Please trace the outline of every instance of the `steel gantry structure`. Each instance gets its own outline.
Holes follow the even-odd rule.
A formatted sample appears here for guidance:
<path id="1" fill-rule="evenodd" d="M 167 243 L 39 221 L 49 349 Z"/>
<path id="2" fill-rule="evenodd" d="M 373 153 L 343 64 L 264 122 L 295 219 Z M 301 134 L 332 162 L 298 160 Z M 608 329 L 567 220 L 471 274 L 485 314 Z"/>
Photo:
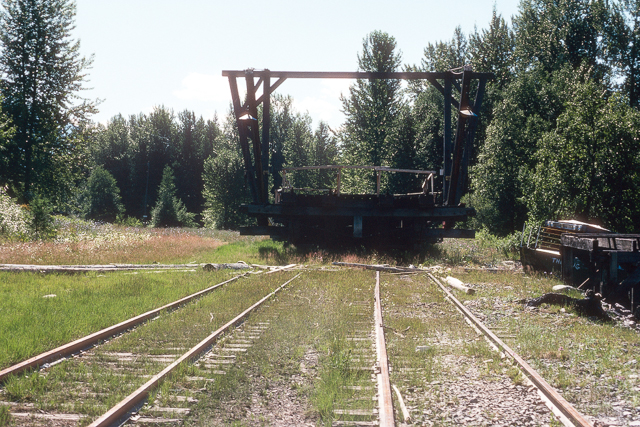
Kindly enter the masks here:
<path id="1" fill-rule="evenodd" d="M 401 246 L 405 243 L 445 237 L 475 237 L 473 230 L 454 229 L 453 224 L 475 214 L 474 209 L 459 204 L 467 183 L 470 152 L 472 148 L 487 80 L 492 79 L 494 74 L 474 72 L 468 65 L 461 69 L 442 72 L 306 72 L 258 70 L 224 70 L 221 75 L 228 78 L 248 185 L 252 199 L 252 203 L 242 206 L 248 214 L 257 218 L 257 226 L 242 228 L 244 234 L 282 236 L 294 242 L 318 243 L 325 240 L 365 242 L 372 238 L 384 238 Z M 344 194 L 340 192 L 340 171 L 354 166 L 337 166 L 309 167 L 305 165 L 289 168 L 283 168 L 283 172 L 307 169 L 337 169 L 337 187 L 313 194 L 288 186 L 285 178 L 282 188 L 278 189 L 272 203 L 268 192 L 270 115 L 270 96 L 286 79 L 305 79 L 426 80 L 442 93 L 444 99 L 443 118 L 444 131 L 443 146 L 443 163 L 440 172 L 385 168 L 379 165 L 367 165 L 362 167 L 375 170 L 378 175 L 378 186 L 376 194 Z M 381 172 L 422 174 L 426 176 L 422 193 L 380 194 L 379 182 Z M 245 79 L 246 95 L 241 99 L 237 79 Z M 443 178 L 442 192 L 436 192 L 433 179 L 438 176 Z M 452 138 L 452 112 L 457 111 L 457 131 Z M 257 117 L 262 104 L 262 118 Z"/>

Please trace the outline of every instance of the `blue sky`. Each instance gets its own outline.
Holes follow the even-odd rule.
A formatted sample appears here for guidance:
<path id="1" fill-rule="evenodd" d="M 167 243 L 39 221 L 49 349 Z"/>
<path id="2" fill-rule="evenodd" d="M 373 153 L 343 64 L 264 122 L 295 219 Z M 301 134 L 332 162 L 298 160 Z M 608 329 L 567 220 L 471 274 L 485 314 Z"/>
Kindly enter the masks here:
<path id="1" fill-rule="evenodd" d="M 126 115 L 150 112 L 154 106 L 163 105 L 177 112 L 187 109 L 206 119 L 212 118 L 216 111 L 221 119 L 228 111 L 230 96 L 227 80 L 221 77 L 222 70 L 248 68 L 299 71 L 355 71 L 363 39 L 370 31 L 381 30 L 395 37 L 404 63 L 419 64 L 427 43 L 450 39 L 456 26 L 460 25 L 465 35 L 489 25 L 493 6 L 508 21 L 518 10 L 518 0 L 396 1 L 327 0 L 315 2 L 276 0 L 267 2 L 252 0 L 237 1 L 155 0 L 76 0 L 77 9 L 75 37 L 81 40 L 81 53 L 86 56 L 95 55 L 92 67 L 83 97 L 103 99 L 96 121 L 105 122 L 118 113 Z M 279 93 L 293 95 L 298 111 L 308 111 L 316 124 L 321 119 L 336 127 L 342 122 L 339 97 L 352 82 L 345 80 L 288 80 L 278 89 Z"/>

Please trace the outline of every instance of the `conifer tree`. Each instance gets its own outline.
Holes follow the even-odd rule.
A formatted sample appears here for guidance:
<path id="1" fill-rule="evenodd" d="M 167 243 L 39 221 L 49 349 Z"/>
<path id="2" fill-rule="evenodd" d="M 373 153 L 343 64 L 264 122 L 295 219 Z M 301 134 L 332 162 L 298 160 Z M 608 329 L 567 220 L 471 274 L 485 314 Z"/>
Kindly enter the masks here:
<path id="1" fill-rule="evenodd" d="M 348 97 L 342 97 L 343 111 L 346 117 L 342 139 L 344 150 L 344 158 L 347 163 L 357 165 L 379 166 L 387 163 L 390 157 L 388 136 L 393 135 L 396 119 L 402 106 L 400 80 L 358 80 L 350 89 Z M 379 31 L 374 31 L 364 39 L 362 54 L 358 55 L 358 71 L 373 72 L 397 72 L 401 64 L 401 55 L 395 51 L 396 47 L 396 39 L 386 33 Z M 348 177 L 345 181 L 345 187 L 351 187 L 358 192 L 370 190 L 375 187 L 375 177 L 371 174 L 368 181 L 368 187 L 359 187 L 354 184 L 350 185 Z"/>
<path id="2" fill-rule="evenodd" d="M 155 205 L 151 212 L 152 216 L 151 222 L 154 227 L 176 227 L 180 226 L 191 227 L 195 225 L 194 220 L 194 214 L 187 212 L 183 202 L 176 196 L 177 190 L 174 181 L 174 177 L 172 169 L 167 165 L 163 171 L 162 180 L 159 187 L 157 200 Z"/>

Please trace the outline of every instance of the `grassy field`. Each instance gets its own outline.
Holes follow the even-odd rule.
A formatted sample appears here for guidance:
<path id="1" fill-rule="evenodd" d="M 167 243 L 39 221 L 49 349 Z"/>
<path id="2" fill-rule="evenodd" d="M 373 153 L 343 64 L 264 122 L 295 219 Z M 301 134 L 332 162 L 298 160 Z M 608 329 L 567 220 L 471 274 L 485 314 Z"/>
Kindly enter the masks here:
<path id="1" fill-rule="evenodd" d="M 159 274 L 141 274 L 113 273 L 106 275 L 91 273 L 80 275 L 43 275 L 31 273 L 0 273 L 0 368 L 4 368 L 35 355 L 163 305 L 223 281 L 239 273 L 235 271 L 223 271 L 207 273 L 201 271 L 196 273 L 170 272 Z"/>

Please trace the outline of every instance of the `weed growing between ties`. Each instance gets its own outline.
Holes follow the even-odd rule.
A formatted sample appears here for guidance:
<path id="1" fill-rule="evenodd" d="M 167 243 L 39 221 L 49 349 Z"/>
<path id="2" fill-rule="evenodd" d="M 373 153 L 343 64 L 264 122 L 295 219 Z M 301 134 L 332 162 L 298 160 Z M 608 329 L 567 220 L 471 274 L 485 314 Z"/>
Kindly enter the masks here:
<path id="1" fill-rule="evenodd" d="M 550 421 L 545 409 L 540 414 L 535 406 L 528 404 L 520 406 L 514 402 L 526 395 L 526 386 L 517 369 L 501 359 L 488 343 L 466 324 L 463 317 L 445 297 L 443 292 L 424 275 L 397 275 L 383 274 L 381 282 L 383 313 L 389 358 L 392 364 L 391 380 L 400 390 L 415 422 L 430 425 L 454 426 L 461 425 L 492 425 L 498 418 L 505 424 L 515 424 L 528 418 L 536 423 L 546 424 Z M 396 419 L 402 419 L 401 413 L 397 410 Z M 526 409 L 526 414 L 518 412 Z"/>
<path id="2" fill-rule="evenodd" d="M 12 421 L 10 412 L 9 407 L 9 406 L 4 405 L 0 405 L 0 427 L 7 427 L 11 425 L 11 421 Z"/>
<path id="3" fill-rule="evenodd" d="M 98 275 L 92 273 L 79 275 L 44 275 L 28 273 L 0 273 L 0 369 L 8 366 L 87 334 L 115 324 L 221 282 L 240 273 L 236 271 L 222 270 L 218 272 L 199 272 L 195 273 L 169 272 L 162 274 L 141 274 L 113 273 Z"/>
<path id="4" fill-rule="evenodd" d="M 230 283 L 208 295 L 175 311 L 163 313 L 157 318 L 130 332 L 97 347 L 82 357 L 66 361 L 47 370 L 46 376 L 41 373 L 29 373 L 15 377 L 8 382 L 5 389 L 13 400 L 34 403 L 38 410 L 78 413 L 87 416 L 87 422 L 103 413 L 160 371 L 188 349 L 192 347 L 233 317 L 275 288 L 281 280 L 292 277 L 291 272 L 277 275 L 270 275 L 261 280 L 244 279 Z M 183 372 L 189 373 L 185 367 Z"/>
<path id="5" fill-rule="evenodd" d="M 202 362 L 196 362 L 191 375 L 203 379 L 198 381 L 176 378 L 160 392 L 161 399 L 172 406 L 178 404 L 170 395 L 195 396 L 199 400 L 192 413 L 183 423 L 188 426 L 230 425 L 275 425 L 286 423 L 290 425 L 315 424 L 330 425 L 334 417 L 333 408 L 349 408 L 349 399 L 356 393 L 347 387 L 372 386 L 370 371 L 352 369 L 365 365 L 361 351 L 374 356 L 369 338 L 372 316 L 374 275 L 370 272 L 344 271 L 306 272 L 266 305 L 249 317 L 240 330 L 257 325 L 269 325 L 245 352 L 239 352 L 225 375 L 216 374 Z M 356 401 L 356 408 L 373 410 L 375 403 L 371 398 L 376 391 L 368 390 L 368 399 Z M 366 341 L 353 340 L 355 322 L 362 322 Z M 233 341 L 235 336 L 232 332 L 220 346 Z M 212 351 L 215 355 L 224 353 L 216 346 Z M 364 302 L 364 306 L 353 302 Z"/>

